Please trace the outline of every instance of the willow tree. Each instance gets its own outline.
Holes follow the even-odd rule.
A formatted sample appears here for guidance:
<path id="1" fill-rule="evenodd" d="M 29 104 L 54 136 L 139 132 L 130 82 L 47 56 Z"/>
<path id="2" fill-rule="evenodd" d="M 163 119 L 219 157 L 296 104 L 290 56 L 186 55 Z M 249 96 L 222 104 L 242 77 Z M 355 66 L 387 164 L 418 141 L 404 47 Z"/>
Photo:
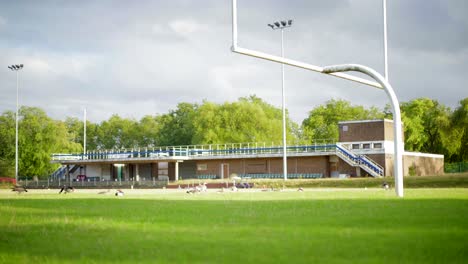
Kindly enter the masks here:
<path id="1" fill-rule="evenodd" d="M 309 116 L 303 121 L 302 126 L 303 137 L 306 141 L 323 140 L 328 140 L 337 141 L 339 136 L 338 122 L 342 121 L 363 120 L 382 119 L 385 115 L 384 113 L 375 107 L 366 108 L 362 106 L 353 106 L 350 102 L 343 100 L 333 100 L 328 101 L 323 105 L 316 107 L 309 112 Z"/>
<path id="2" fill-rule="evenodd" d="M 193 143 L 198 144 L 232 143 L 255 142 L 273 142 L 280 144 L 282 137 L 282 110 L 265 102 L 261 99 L 255 96 L 241 98 L 236 102 L 220 104 L 205 102 L 200 106 L 194 120 L 195 133 Z M 294 124 L 288 117 L 287 134 L 288 142 L 294 142 L 298 139 L 293 132 L 295 128 Z"/>
<path id="3" fill-rule="evenodd" d="M 81 151 L 81 145 L 74 143 L 63 122 L 54 120 L 47 116 L 43 110 L 35 107 L 21 107 L 19 111 L 19 134 L 18 138 L 19 146 L 19 164 L 19 176 L 47 176 L 55 170 L 57 165 L 50 163 L 50 158 L 52 153 L 61 152 L 74 152 Z M 2 147 L 0 153 L 0 158 L 3 164 L 7 165 L 6 171 L 10 172 L 14 167 L 15 159 L 15 117 L 14 113 L 7 111 L 0 118 L 0 140 Z"/>

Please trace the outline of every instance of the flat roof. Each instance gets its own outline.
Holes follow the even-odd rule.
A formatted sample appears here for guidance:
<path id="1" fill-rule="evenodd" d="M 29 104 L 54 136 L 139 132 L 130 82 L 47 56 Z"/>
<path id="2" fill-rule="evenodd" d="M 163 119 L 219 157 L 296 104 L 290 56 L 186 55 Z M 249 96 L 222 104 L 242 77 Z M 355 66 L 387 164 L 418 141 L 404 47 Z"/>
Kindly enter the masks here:
<path id="1" fill-rule="evenodd" d="M 339 121 L 338 124 L 342 124 L 359 123 L 363 123 L 380 122 L 389 122 L 393 123 L 393 120 L 387 119 L 375 119 L 373 120 L 357 120 L 343 121 Z"/>

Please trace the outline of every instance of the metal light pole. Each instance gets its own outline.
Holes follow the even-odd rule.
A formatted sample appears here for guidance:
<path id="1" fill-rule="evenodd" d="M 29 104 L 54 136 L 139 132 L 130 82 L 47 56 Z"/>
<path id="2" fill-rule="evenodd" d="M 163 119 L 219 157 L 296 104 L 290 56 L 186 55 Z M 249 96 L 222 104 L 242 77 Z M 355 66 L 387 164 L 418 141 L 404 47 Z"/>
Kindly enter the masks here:
<path id="1" fill-rule="evenodd" d="M 284 180 L 287 180 L 287 143 L 286 136 L 287 138 L 286 129 L 286 118 L 285 89 L 284 68 L 284 64 L 281 64 L 282 70 L 282 122 L 283 144 L 283 172 Z M 274 30 L 281 29 L 281 57 L 284 58 L 284 29 L 292 26 L 292 20 L 288 19 L 290 20 L 284 21 L 277 21 L 273 23 L 267 25 Z"/>
<path id="2" fill-rule="evenodd" d="M 84 124 L 82 125 L 84 125 L 83 138 L 83 159 L 85 159 L 86 155 L 86 130 L 87 116 L 86 107 L 84 110 L 84 116 L 83 120 Z"/>
<path id="3" fill-rule="evenodd" d="M 388 70 L 388 62 L 387 43 L 387 24 L 386 5 L 386 0 L 383 0 L 383 17 L 384 35 L 384 66 L 385 78 L 387 82 L 389 81 Z"/>
<path id="4" fill-rule="evenodd" d="M 18 106 L 19 84 L 19 70 L 23 69 L 23 64 L 18 64 L 20 65 L 14 65 L 8 66 L 9 69 L 16 72 L 16 81 L 17 85 L 16 94 L 16 113 L 15 117 L 16 121 L 16 127 L 15 132 L 16 130 L 15 145 L 15 181 L 17 184 L 18 180 L 18 119 L 19 121 L 18 114 L 19 110 Z"/>

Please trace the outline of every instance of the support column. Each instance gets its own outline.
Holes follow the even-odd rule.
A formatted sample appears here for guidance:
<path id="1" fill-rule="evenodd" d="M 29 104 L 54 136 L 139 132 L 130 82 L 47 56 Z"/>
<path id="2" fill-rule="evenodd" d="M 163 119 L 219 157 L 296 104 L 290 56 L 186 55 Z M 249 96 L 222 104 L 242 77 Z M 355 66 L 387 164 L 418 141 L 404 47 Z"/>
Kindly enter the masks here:
<path id="1" fill-rule="evenodd" d="M 175 163 L 175 181 L 178 181 L 179 179 L 179 163 L 177 160 Z"/>
<path id="2" fill-rule="evenodd" d="M 139 179 L 139 166 L 138 162 L 135 166 L 135 175 L 136 173 L 135 177 L 135 181 L 137 181 L 138 183 Z"/>
<path id="3" fill-rule="evenodd" d="M 361 175 L 361 168 L 360 167 L 356 167 L 356 177 L 360 177 Z"/>
<path id="4" fill-rule="evenodd" d="M 66 168 L 66 180 L 67 184 L 70 184 L 70 172 L 69 165 L 67 165 Z"/>

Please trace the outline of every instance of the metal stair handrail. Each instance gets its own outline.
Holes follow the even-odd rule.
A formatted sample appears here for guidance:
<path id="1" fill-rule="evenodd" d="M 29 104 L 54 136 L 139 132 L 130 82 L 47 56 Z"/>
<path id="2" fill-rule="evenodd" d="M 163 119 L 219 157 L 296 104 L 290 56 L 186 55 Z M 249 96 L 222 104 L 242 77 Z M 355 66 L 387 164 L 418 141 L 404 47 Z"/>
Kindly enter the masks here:
<path id="1" fill-rule="evenodd" d="M 336 146 L 337 150 L 336 152 L 338 156 L 347 162 L 352 166 L 358 166 L 371 174 L 371 175 L 376 176 L 383 176 L 383 171 L 384 173 L 383 167 L 368 157 L 364 155 L 359 155 L 355 154 L 351 151 L 344 148 L 344 147 L 337 143 Z"/>
<path id="2" fill-rule="evenodd" d="M 360 160 L 365 163 L 371 164 L 373 166 L 370 166 L 375 172 L 380 175 L 378 176 L 383 176 L 383 174 L 384 170 L 382 166 L 371 159 L 367 156 L 365 155 L 359 155 Z"/>

